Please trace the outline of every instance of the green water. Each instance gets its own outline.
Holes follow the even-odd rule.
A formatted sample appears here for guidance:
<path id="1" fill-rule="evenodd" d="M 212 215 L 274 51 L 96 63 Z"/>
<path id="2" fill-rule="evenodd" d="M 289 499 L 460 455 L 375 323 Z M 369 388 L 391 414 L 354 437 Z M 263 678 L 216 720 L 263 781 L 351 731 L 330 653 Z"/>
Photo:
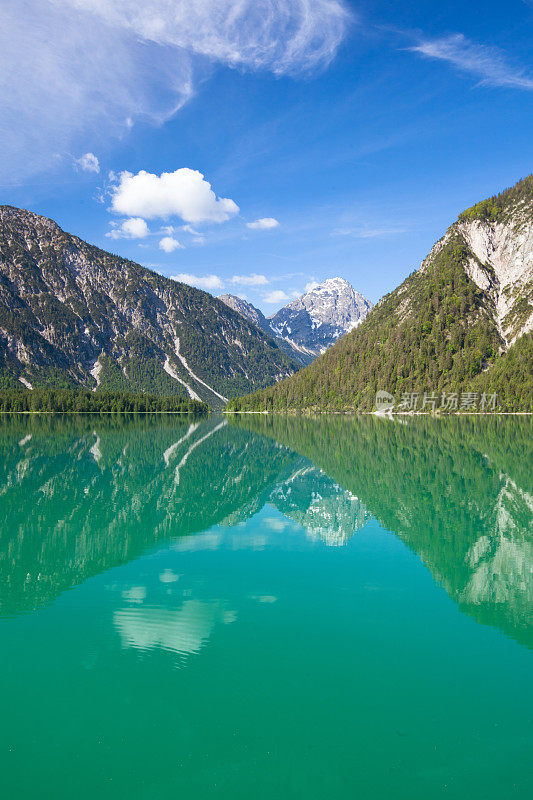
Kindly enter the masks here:
<path id="1" fill-rule="evenodd" d="M 247 798 L 353 798 L 530 798 L 533 793 L 533 486 L 531 421 L 521 418 L 386 421 L 372 418 L 295 419 L 250 417 L 240 420 L 152 417 L 119 419 L 90 417 L 5 418 L 0 424 L 0 789 L 4 798 Z"/>

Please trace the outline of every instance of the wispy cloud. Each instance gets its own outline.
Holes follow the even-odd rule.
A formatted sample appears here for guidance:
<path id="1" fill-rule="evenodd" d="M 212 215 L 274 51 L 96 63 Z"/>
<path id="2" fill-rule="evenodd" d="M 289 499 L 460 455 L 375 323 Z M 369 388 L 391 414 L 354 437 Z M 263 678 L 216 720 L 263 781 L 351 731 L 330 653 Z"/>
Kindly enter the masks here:
<path id="1" fill-rule="evenodd" d="M 75 160 L 76 165 L 84 171 L 91 172 L 98 174 L 100 170 L 99 160 L 96 155 L 90 152 L 87 152 L 79 158 Z"/>
<path id="2" fill-rule="evenodd" d="M 331 236 L 344 236 L 361 239 L 380 238 L 384 238 L 409 232 L 406 227 L 398 226 L 386 226 L 382 227 L 346 227 L 333 229 Z"/>
<path id="3" fill-rule="evenodd" d="M 502 51 L 494 47 L 489 47 L 469 40 L 462 34 L 458 33 L 435 39 L 429 39 L 423 40 L 408 49 L 426 58 L 445 61 L 451 64 L 461 71 L 477 76 L 480 80 L 478 85 L 508 87 L 526 90 L 533 90 L 533 78 L 522 68 L 511 65 Z"/>
<path id="4" fill-rule="evenodd" d="M 188 273 L 180 273 L 172 277 L 172 279 L 207 291 L 211 291 L 220 290 L 224 288 L 223 282 L 219 276 L 212 274 L 201 276 Z"/>
<path id="5" fill-rule="evenodd" d="M 274 290 L 270 292 L 263 296 L 263 301 L 268 304 L 275 304 L 283 302 L 290 300 L 290 296 L 286 294 L 286 292 L 282 290 Z"/>
<path id="6" fill-rule="evenodd" d="M 297 75 L 326 67 L 335 55 L 349 25 L 351 14 L 343 0 L 175 0 L 21 0 L 0 4 L 0 134 L 2 138 L 0 174 L 20 177 L 57 162 L 57 156 L 79 148 L 83 152 L 127 132 L 139 119 L 160 123 L 172 116 L 195 93 L 198 80 L 217 63 L 252 70 L 268 70 L 276 74 Z"/>
<path id="7" fill-rule="evenodd" d="M 248 275 L 234 275 L 231 279 L 231 283 L 236 284 L 248 286 L 260 286 L 267 285 L 269 282 L 265 275 L 261 274 L 252 273 Z"/>
<path id="8" fill-rule="evenodd" d="M 89 9 L 109 24 L 131 30 L 137 37 L 163 45 L 182 49 L 234 66 L 238 65 L 254 68 L 266 68 L 278 74 L 299 73 L 328 64 L 334 56 L 352 16 L 344 0 L 200 0 L 192 3 L 188 0 L 72 0 L 62 0 L 67 5 Z"/>

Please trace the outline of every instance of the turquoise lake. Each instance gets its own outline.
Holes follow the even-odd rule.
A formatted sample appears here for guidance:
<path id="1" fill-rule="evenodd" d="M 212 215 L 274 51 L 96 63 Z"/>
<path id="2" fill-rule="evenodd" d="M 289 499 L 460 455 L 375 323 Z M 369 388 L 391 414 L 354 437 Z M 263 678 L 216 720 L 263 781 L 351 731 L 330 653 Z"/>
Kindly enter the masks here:
<path id="1" fill-rule="evenodd" d="M 236 418 L 60 416 L 3 418 L 0 424 L 0 787 L 4 798 L 83 799 L 87 798 L 378 799 L 466 798 L 484 800 L 533 797 L 533 437 L 529 418 L 376 419 L 372 417 L 268 418 L 258 415 Z"/>

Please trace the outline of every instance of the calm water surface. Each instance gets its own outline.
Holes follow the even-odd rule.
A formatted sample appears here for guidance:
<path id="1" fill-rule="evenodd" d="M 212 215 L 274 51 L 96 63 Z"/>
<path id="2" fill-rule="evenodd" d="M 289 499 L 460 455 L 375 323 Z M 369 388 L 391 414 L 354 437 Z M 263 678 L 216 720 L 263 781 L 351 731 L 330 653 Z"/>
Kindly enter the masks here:
<path id="1" fill-rule="evenodd" d="M 0 789 L 4 798 L 247 798 L 373 798 L 464 798 L 484 800 L 533 796 L 533 509 L 531 421 L 523 418 L 388 421 L 364 418 L 201 420 L 171 417 L 117 418 L 4 418 L 0 423 Z"/>

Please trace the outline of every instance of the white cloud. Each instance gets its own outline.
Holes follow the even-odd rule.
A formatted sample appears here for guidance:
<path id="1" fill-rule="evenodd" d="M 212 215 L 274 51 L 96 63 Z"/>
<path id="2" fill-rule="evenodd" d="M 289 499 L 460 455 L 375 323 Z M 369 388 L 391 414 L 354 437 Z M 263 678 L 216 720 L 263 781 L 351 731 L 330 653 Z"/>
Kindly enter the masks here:
<path id="1" fill-rule="evenodd" d="M 248 275 L 234 275 L 231 279 L 231 283 L 249 286 L 261 286 L 266 285 L 270 282 L 265 276 L 261 274 L 252 273 Z"/>
<path id="2" fill-rule="evenodd" d="M 76 164 L 83 170 L 89 172 L 100 173 L 100 167 L 98 158 L 91 152 L 87 152 L 78 159 L 76 159 Z"/>
<path id="3" fill-rule="evenodd" d="M 159 176 L 142 170 L 135 175 L 129 172 L 122 172 L 119 177 L 119 184 L 111 188 L 111 206 L 113 211 L 129 216 L 138 215 L 148 219 L 160 218 L 165 219 L 172 216 L 178 216 L 187 223 L 220 222 L 227 221 L 240 210 L 233 200 L 226 198 L 217 198 L 209 183 L 199 171 L 187 168 L 181 168 L 171 173 L 163 173 Z"/>
<path id="4" fill-rule="evenodd" d="M 273 218 L 261 218 L 254 221 L 246 223 L 247 227 L 254 230 L 270 230 L 275 228 L 279 226 L 279 222 Z"/>
<path id="5" fill-rule="evenodd" d="M 113 239 L 130 238 L 128 239 L 144 238 L 150 234 L 146 221 L 139 217 L 134 217 L 123 221 L 120 225 L 112 222 L 113 228 L 105 235 L 108 237 Z"/>
<path id="6" fill-rule="evenodd" d="M 230 65 L 269 69 L 277 74 L 296 73 L 327 65 L 335 55 L 339 45 L 344 36 L 351 16 L 343 0 L 196 0 L 192 3 L 188 0 L 70 0 L 62 0 L 62 4 L 90 10 L 101 17 L 107 24 L 125 29 L 146 41 L 208 57 Z"/>
<path id="7" fill-rule="evenodd" d="M 215 275 L 198 276 L 187 273 L 181 273 L 175 276 L 172 276 L 172 279 L 207 291 L 211 291 L 223 289 L 224 285 L 221 279 Z"/>
<path id="8" fill-rule="evenodd" d="M 291 298 L 282 290 L 273 290 L 265 295 L 263 298 L 263 302 L 270 304 L 274 304 L 287 301 Z"/>
<path id="9" fill-rule="evenodd" d="M 366 239 L 369 238 L 383 238 L 406 233 L 409 230 L 405 227 L 397 226 L 392 226 L 388 227 L 379 227 L 371 228 L 367 227 L 351 228 L 338 228 L 333 230 L 331 234 L 333 236 L 350 236 L 354 238 Z"/>
<path id="10" fill-rule="evenodd" d="M 305 291 L 306 293 L 316 288 L 320 285 L 316 280 L 312 280 L 306 284 L 305 287 Z"/>
<path id="11" fill-rule="evenodd" d="M 19 0 L 0 4 L 0 131 L 2 141 L 0 173 L 23 176 L 57 163 L 57 155 L 85 149 L 88 141 L 107 146 L 110 138 L 126 133 L 138 119 L 159 124 L 170 117 L 195 94 L 195 87 L 216 62 L 251 70 L 269 70 L 276 74 L 304 74 L 327 65 L 335 55 L 351 20 L 344 0 L 148 0 Z"/>
<path id="12" fill-rule="evenodd" d="M 480 85 L 495 86 L 504 86 L 529 90 L 533 90 L 533 77 L 527 75 L 523 69 L 514 67 L 507 62 L 505 56 L 499 49 L 478 44 L 469 40 L 462 34 L 455 34 L 436 39 L 422 41 L 408 49 L 427 58 L 447 61 L 462 71 L 472 73 L 480 78 Z"/>
<path id="13" fill-rule="evenodd" d="M 170 236 L 165 236 L 160 240 L 159 245 L 160 249 L 167 253 L 171 253 L 178 249 L 183 249 L 183 245 L 181 245 L 179 241 L 174 238 Z"/>

